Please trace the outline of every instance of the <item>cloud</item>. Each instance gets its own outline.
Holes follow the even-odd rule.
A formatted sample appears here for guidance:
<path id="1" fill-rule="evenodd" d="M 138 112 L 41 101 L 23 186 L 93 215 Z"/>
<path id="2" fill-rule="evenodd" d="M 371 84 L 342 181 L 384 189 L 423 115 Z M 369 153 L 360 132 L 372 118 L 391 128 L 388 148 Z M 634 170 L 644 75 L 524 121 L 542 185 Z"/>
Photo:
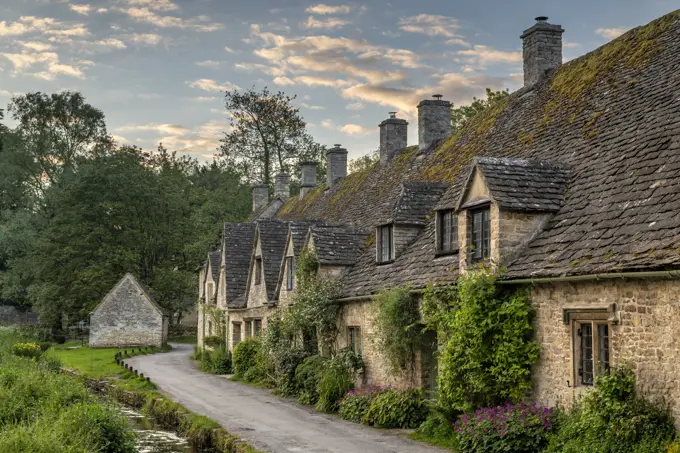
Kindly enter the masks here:
<path id="1" fill-rule="evenodd" d="M 118 135 L 112 135 L 113 140 L 117 143 L 119 144 L 123 144 L 128 143 L 128 141 L 125 137 Z"/>
<path id="2" fill-rule="evenodd" d="M 366 134 L 370 132 L 364 127 L 359 125 L 353 124 L 345 124 L 344 126 L 340 127 L 340 131 L 348 135 L 362 135 Z"/>
<path id="3" fill-rule="evenodd" d="M 94 42 L 93 44 L 97 46 L 113 48 L 120 49 L 124 49 L 128 47 L 121 40 L 114 38 L 106 38 L 108 39 L 99 40 Z"/>
<path id="4" fill-rule="evenodd" d="M 142 34 L 134 33 L 130 38 L 131 41 L 136 44 L 155 46 L 162 40 L 162 36 L 157 34 L 151 33 L 144 33 Z"/>
<path id="5" fill-rule="evenodd" d="M 132 7 L 130 8 L 120 8 L 119 11 L 125 14 L 133 20 L 138 22 L 151 24 L 158 27 L 165 28 L 171 28 L 192 29 L 201 32 L 212 32 L 223 28 L 223 25 L 215 22 L 211 22 L 209 16 L 198 16 L 194 18 L 186 19 L 173 16 L 162 16 L 155 13 L 148 7 Z"/>
<path id="6" fill-rule="evenodd" d="M 300 103 L 300 106 L 310 110 L 324 110 L 327 109 L 323 106 L 312 105 L 305 103 Z"/>
<path id="7" fill-rule="evenodd" d="M 322 4 L 318 4 L 313 6 L 308 7 L 305 11 L 308 13 L 321 15 L 334 14 L 349 14 L 352 8 L 347 5 L 341 5 L 333 6 Z"/>
<path id="8" fill-rule="evenodd" d="M 512 52 L 500 51 L 484 45 L 476 45 L 471 49 L 461 50 L 457 52 L 457 54 L 469 58 L 469 60 L 478 64 L 483 65 L 491 63 L 506 63 L 513 64 L 522 62 L 523 60 L 522 51 Z"/>
<path id="9" fill-rule="evenodd" d="M 227 46 L 224 47 L 224 48 L 226 52 L 232 54 L 236 52 L 234 50 Z"/>
<path id="10" fill-rule="evenodd" d="M 72 4 L 68 6 L 71 10 L 79 14 L 83 15 L 87 15 L 93 10 L 92 6 L 91 6 L 87 4 Z"/>
<path id="11" fill-rule="evenodd" d="M 179 9 L 179 7 L 170 0 L 123 0 L 123 2 L 129 5 L 133 6 L 137 6 L 146 7 L 152 10 L 161 11 L 170 11 Z"/>
<path id="12" fill-rule="evenodd" d="M 241 88 L 229 82 L 219 83 L 213 80 L 209 79 L 200 79 L 193 82 L 187 82 L 190 87 L 200 89 L 204 91 L 218 91 L 220 92 L 236 90 Z"/>
<path id="13" fill-rule="evenodd" d="M 337 18 L 317 19 L 312 16 L 309 16 L 306 22 L 302 24 L 303 27 L 309 29 L 327 29 L 329 30 L 337 28 L 341 28 L 346 25 L 350 23 L 349 21 Z"/>
<path id="14" fill-rule="evenodd" d="M 207 67 L 214 68 L 219 67 L 220 63 L 219 61 L 211 60 L 205 60 L 203 61 L 195 62 L 196 65 L 202 67 Z"/>
<path id="15" fill-rule="evenodd" d="M 345 87 L 357 82 L 340 79 L 327 77 L 309 76 L 298 76 L 293 78 L 294 84 L 300 84 L 308 86 L 319 86 L 336 88 Z"/>
<path id="16" fill-rule="evenodd" d="M 20 71 L 40 63 L 49 63 L 56 64 L 59 60 L 58 54 L 51 52 L 44 52 L 34 53 L 24 52 L 22 53 L 2 53 L 0 55 L 8 59 L 13 64 L 15 71 Z"/>
<path id="17" fill-rule="evenodd" d="M 351 103 L 346 105 L 346 109 L 352 111 L 364 110 L 365 106 L 363 103 L 359 102 L 354 102 L 356 103 Z"/>
<path id="18" fill-rule="evenodd" d="M 143 125 L 133 125 L 123 126 L 116 129 L 117 132 L 156 132 L 162 134 L 183 134 L 189 132 L 189 129 L 181 125 L 169 124 L 150 123 Z"/>
<path id="19" fill-rule="evenodd" d="M 33 16 L 21 16 L 18 21 L 14 22 L 0 21 L 0 36 L 16 36 L 31 33 L 41 33 L 46 35 L 67 36 L 82 36 L 90 34 L 84 24 L 74 24 L 70 25 L 53 18 L 40 18 Z"/>
<path id="20" fill-rule="evenodd" d="M 615 39 L 629 30 L 630 30 L 630 27 L 615 27 L 611 28 L 599 28 L 595 30 L 595 34 L 596 34 L 610 40 Z"/>
<path id="21" fill-rule="evenodd" d="M 563 44 L 562 42 L 564 48 L 577 48 L 581 47 L 581 44 L 576 42 L 566 41 L 568 40 L 563 40 Z"/>
<path id="22" fill-rule="evenodd" d="M 50 63 L 48 67 L 47 73 L 43 72 L 39 73 L 39 76 L 48 80 L 52 80 L 56 75 L 65 75 L 77 78 L 84 78 L 84 74 L 79 68 L 69 65 L 54 63 Z"/>
<path id="23" fill-rule="evenodd" d="M 29 41 L 31 42 L 20 42 L 21 45 L 25 48 L 29 50 L 31 50 L 39 52 L 43 52 L 52 49 L 52 45 L 47 43 L 43 43 L 34 41 Z"/>
<path id="24" fill-rule="evenodd" d="M 455 31 L 460 28 L 460 24 L 457 19 L 450 17 L 438 15 L 421 14 L 414 16 L 407 17 L 399 19 L 399 28 L 403 31 L 414 33 L 424 34 L 430 36 L 442 36 L 450 38 L 457 37 Z"/>
<path id="25" fill-rule="evenodd" d="M 471 47 L 471 44 L 465 40 L 461 38 L 453 38 L 446 41 L 445 44 L 450 45 L 454 45 L 464 47 Z"/>

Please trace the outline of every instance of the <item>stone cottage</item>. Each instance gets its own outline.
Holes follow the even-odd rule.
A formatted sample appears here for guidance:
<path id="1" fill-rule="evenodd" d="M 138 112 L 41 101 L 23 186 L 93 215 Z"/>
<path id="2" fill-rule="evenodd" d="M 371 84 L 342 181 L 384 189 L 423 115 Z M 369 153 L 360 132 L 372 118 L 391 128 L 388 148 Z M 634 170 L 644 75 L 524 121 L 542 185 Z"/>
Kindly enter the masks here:
<path id="1" fill-rule="evenodd" d="M 128 273 L 110 291 L 90 315 L 90 328 L 89 343 L 91 347 L 122 347 L 145 346 L 161 347 L 167 345 L 169 317 L 162 308 L 156 303 L 141 283 L 132 275 Z"/>
<path id="2" fill-rule="evenodd" d="M 305 246 L 318 252 L 321 270 L 341 279 L 343 311 L 338 346 L 350 346 L 362 352 L 366 365 L 366 384 L 409 386 L 432 386 L 434 371 L 433 338 L 425 342 L 418 355 L 415 373 L 400 377 L 388 372 L 372 345 L 372 299 L 381 290 L 407 284 L 416 294 L 428 284 L 451 285 L 474 264 L 484 263 L 505 268 L 502 284 L 528 287 L 536 311 L 535 330 L 542 354 L 534 372 L 534 399 L 544 405 L 567 404 L 610 366 L 626 362 L 634 368 L 642 392 L 669 403 L 676 417 L 680 417 L 680 343 L 676 332 L 680 322 L 680 142 L 680 12 L 675 12 L 633 30 L 592 52 L 562 65 L 562 27 L 541 16 L 522 35 L 524 54 L 524 86 L 471 120 L 463 129 L 451 135 L 450 103 L 437 95 L 418 104 L 418 145 L 407 147 L 407 123 L 393 114 L 380 124 L 380 160 L 371 168 L 347 175 L 347 151 L 338 145 L 328 150 L 328 172 L 325 184 L 317 184 L 314 163 L 303 164 L 300 196 L 287 197 L 285 174 L 277 182 L 276 198 L 269 202 L 260 186 L 253 187 L 254 215 L 247 224 L 225 224 L 216 300 L 205 296 L 202 303 L 214 303 L 224 311 L 229 347 L 265 328 L 269 314 L 289 303 L 295 290 L 294 262 Z M 200 280 L 204 295 L 208 279 Z"/>

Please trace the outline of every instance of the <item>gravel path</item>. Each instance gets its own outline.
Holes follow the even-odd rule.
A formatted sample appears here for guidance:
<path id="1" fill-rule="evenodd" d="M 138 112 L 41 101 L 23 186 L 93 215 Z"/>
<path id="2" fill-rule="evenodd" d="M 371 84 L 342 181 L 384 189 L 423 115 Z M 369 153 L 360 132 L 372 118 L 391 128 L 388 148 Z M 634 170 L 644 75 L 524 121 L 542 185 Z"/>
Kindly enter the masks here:
<path id="1" fill-rule="evenodd" d="M 193 345 L 173 344 L 172 352 L 131 358 L 126 361 L 152 380 L 162 392 L 194 412 L 208 417 L 222 424 L 226 430 L 240 436 L 259 449 L 274 453 L 299 452 L 385 453 L 390 452 L 421 453 L 445 451 L 413 441 L 395 432 L 382 431 L 342 420 L 334 416 L 319 413 L 310 408 L 299 405 L 292 401 L 274 396 L 269 391 L 230 381 L 222 377 L 202 373 L 195 368 L 189 358 L 193 350 Z"/>

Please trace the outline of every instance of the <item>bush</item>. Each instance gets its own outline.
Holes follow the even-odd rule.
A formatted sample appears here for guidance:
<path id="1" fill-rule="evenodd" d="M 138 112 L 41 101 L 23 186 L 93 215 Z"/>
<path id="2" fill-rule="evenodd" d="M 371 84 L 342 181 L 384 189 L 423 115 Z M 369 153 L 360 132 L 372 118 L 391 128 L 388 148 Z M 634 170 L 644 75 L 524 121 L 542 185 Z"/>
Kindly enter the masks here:
<path id="1" fill-rule="evenodd" d="M 338 404 L 346 392 L 352 388 L 359 372 L 362 371 L 364 366 L 362 358 L 349 349 L 343 349 L 330 359 L 326 363 L 322 372 L 317 389 L 319 396 L 318 400 L 315 406 L 317 410 L 325 412 L 336 412 L 338 409 Z"/>
<path id="2" fill-rule="evenodd" d="M 417 301 L 411 295 L 408 288 L 397 288 L 379 293 L 376 299 L 375 332 L 376 348 L 391 366 L 393 373 L 408 369 L 412 372 L 414 371 L 416 353 L 422 342 L 422 327 L 419 323 L 420 319 L 420 314 Z"/>
<path id="3" fill-rule="evenodd" d="M 558 432 L 551 437 L 547 453 L 574 453 L 584 451 L 595 453 L 619 453 L 666 452 L 666 447 L 673 439 L 675 432 L 672 418 L 667 410 L 655 406 L 636 394 L 635 377 L 632 371 L 626 368 L 614 368 L 609 374 L 598 377 L 595 383 L 595 388 L 587 393 L 580 404 L 575 407 L 562 423 Z"/>
<path id="4" fill-rule="evenodd" d="M 17 343 L 12 346 L 11 350 L 13 354 L 21 357 L 34 358 L 38 358 L 43 352 L 39 344 L 33 343 Z"/>
<path id="5" fill-rule="evenodd" d="M 541 451 L 547 446 L 549 433 L 555 428 L 556 414 L 553 409 L 524 404 L 514 405 L 508 404 L 504 406 L 480 409 L 471 414 L 465 414 L 455 423 L 454 428 L 458 438 L 458 448 L 461 453 L 493 453 L 503 451 L 522 453 L 532 453 Z"/>
<path id="6" fill-rule="evenodd" d="M 447 414 L 435 405 L 434 407 L 430 408 L 426 419 L 417 429 L 413 437 L 418 440 L 420 440 L 440 446 L 452 449 L 455 451 L 459 451 L 456 433 L 453 428 L 453 424 Z"/>
<path id="7" fill-rule="evenodd" d="M 203 354 L 203 350 L 201 347 L 197 346 L 195 346 L 194 351 L 190 358 L 193 360 L 196 360 L 201 361 L 202 359 Z"/>
<path id="8" fill-rule="evenodd" d="M 208 347 L 215 348 L 223 347 L 225 343 L 223 338 L 222 338 L 218 336 L 208 336 L 203 339 L 204 344 Z"/>
<path id="9" fill-rule="evenodd" d="M 240 378 L 244 378 L 247 372 L 252 368 L 256 366 L 256 357 L 261 347 L 260 339 L 254 338 L 250 338 L 238 343 L 233 350 L 233 365 L 235 377 Z"/>
<path id="10" fill-rule="evenodd" d="M 318 400 L 318 388 L 325 365 L 328 359 L 322 356 L 315 355 L 306 358 L 295 369 L 294 381 L 298 396 L 298 401 L 302 404 L 307 404 L 314 405 Z"/>
<path id="11" fill-rule="evenodd" d="M 365 388 L 363 389 L 354 389 L 347 391 L 339 404 L 339 414 L 341 418 L 358 423 L 363 422 L 365 415 L 369 408 L 374 397 L 382 389 L 376 388 Z"/>
<path id="12" fill-rule="evenodd" d="M 206 351 L 201 354 L 201 370 L 210 373 L 220 375 L 230 374 L 232 371 L 232 353 L 223 347 L 221 347 L 212 351 Z"/>
<path id="13" fill-rule="evenodd" d="M 417 428 L 425 419 L 427 415 L 427 408 L 422 389 L 413 389 L 411 390 L 386 390 L 378 393 L 373 399 L 369 408 L 364 417 L 364 422 L 370 425 L 382 428 L 405 428 L 410 429 Z"/>

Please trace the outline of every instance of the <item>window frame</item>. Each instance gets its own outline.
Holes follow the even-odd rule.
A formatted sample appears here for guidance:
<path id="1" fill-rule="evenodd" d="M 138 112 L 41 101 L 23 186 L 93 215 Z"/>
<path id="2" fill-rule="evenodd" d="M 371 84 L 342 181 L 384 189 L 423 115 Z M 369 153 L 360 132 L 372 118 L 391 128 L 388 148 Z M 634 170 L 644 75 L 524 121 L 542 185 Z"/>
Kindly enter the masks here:
<path id="1" fill-rule="evenodd" d="M 213 283 L 212 281 L 207 283 L 207 289 L 208 297 L 210 300 L 213 296 L 214 288 L 214 281 Z"/>
<path id="2" fill-rule="evenodd" d="M 295 260 L 293 256 L 287 256 L 286 259 L 286 291 L 292 291 L 295 287 Z"/>
<path id="3" fill-rule="evenodd" d="M 254 269 L 254 284 L 257 285 L 261 285 L 262 281 L 262 257 L 260 256 L 256 256 L 255 258 Z"/>
<path id="4" fill-rule="evenodd" d="M 394 243 L 394 224 L 385 224 L 377 227 L 377 238 L 376 242 L 377 252 L 377 262 L 380 264 L 387 264 L 393 262 L 395 258 Z M 387 231 L 388 240 L 387 243 L 387 250 L 386 249 L 383 236 L 383 231 Z M 387 258 L 385 256 L 385 251 L 387 251 Z"/>
<path id="5" fill-rule="evenodd" d="M 459 251 L 458 242 L 458 217 L 454 209 L 443 210 L 437 211 L 436 222 L 436 255 L 442 255 L 454 254 Z M 449 248 L 445 248 L 446 228 L 446 220 L 447 216 L 450 220 L 449 229 Z"/>
<path id="6" fill-rule="evenodd" d="M 468 210 L 469 236 L 469 262 L 472 263 L 484 262 L 490 260 L 491 250 L 491 233 L 490 204 L 485 206 Z M 475 221 L 476 215 L 481 215 L 481 224 L 479 233 L 480 247 L 477 246 L 477 241 L 475 229 L 477 222 Z M 481 250 L 481 256 L 477 256 L 477 250 Z M 484 218 L 485 213 L 487 218 Z"/>
<path id="7" fill-rule="evenodd" d="M 612 324 L 608 319 L 599 316 L 589 317 L 584 316 L 573 320 L 571 330 L 573 350 L 572 358 L 573 362 L 573 377 L 574 387 L 592 388 L 597 377 L 607 373 L 612 368 L 612 352 L 611 348 Z M 590 341 L 590 354 L 589 358 L 583 343 L 588 337 Z M 587 370 L 587 362 L 590 362 L 590 371 Z M 589 335 L 584 334 L 589 330 Z"/>
<path id="8" fill-rule="evenodd" d="M 246 320 L 244 321 L 245 327 L 245 338 L 248 339 L 248 338 L 252 338 L 252 320 Z"/>
<path id="9" fill-rule="evenodd" d="M 353 325 L 351 326 L 347 326 L 347 347 L 352 350 L 355 354 L 362 355 L 362 344 L 361 327 L 359 326 Z"/>
<path id="10" fill-rule="evenodd" d="M 242 322 L 232 322 L 232 347 L 234 347 L 243 340 L 243 329 Z M 238 337 L 236 337 L 236 333 L 238 333 Z"/>
<path id="11" fill-rule="evenodd" d="M 262 320 L 261 318 L 257 318 L 252 320 L 252 329 L 253 327 L 252 337 L 256 337 L 259 336 L 262 331 Z"/>

